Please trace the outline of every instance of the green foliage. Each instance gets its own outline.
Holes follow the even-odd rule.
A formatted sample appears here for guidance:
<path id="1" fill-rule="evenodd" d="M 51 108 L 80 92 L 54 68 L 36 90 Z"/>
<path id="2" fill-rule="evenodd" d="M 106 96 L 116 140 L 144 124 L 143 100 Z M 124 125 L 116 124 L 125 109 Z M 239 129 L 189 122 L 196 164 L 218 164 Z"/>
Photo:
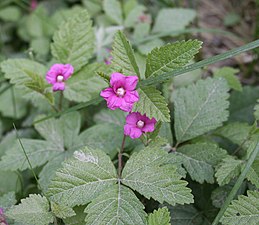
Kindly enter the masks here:
<path id="1" fill-rule="evenodd" d="M 151 197 L 161 203 L 165 201 L 172 205 L 178 204 L 191 203 L 193 202 L 192 195 L 189 190 L 186 186 L 186 181 L 180 180 L 181 176 L 177 173 L 176 168 L 173 164 L 169 163 L 170 161 L 170 157 L 174 157 L 163 150 L 157 146 L 155 147 L 148 147 L 137 154 L 133 154 L 125 166 L 122 175 L 122 183 L 137 191 L 144 196 L 149 199 Z"/>
<path id="2" fill-rule="evenodd" d="M 228 91 L 229 89 L 224 79 L 214 79 L 208 78 L 205 80 L 200 80 L 195 84 L 190 85 L 185 88 L 181 88 L 175 91 L 172 98 L 174 102 L 175 112 L 174 111 L 175 119 L 175 132 L 178 143 L 191 139 L 207 132 L 221 126 L 223 122 L 227 120 L 228 116 L 227 108 L 229 104 L 227 100 L 228 96 Z"/>
<path id="3" fill-rule="evenodd" d="M 234 75 L 239 72 L 239 71 L 240 70 L 229 67 L 223 67 L 221 68 L 216 70 L 213 75 L 215 76 L 213 77 L 222 77 L 226 79 L 230 88 L 231 88 L 238 91 L 242 91 L 242 87 L 240 82 L 237 76 Z"/>
<path id="4" fill-rule="evenodd" d="M 146 114 L 149 118 L 153 118 L 154 117 L 157 121 L 160 120 L 164 122 L 170 122 L 170 117 L 169 110 L 167 106 L 167 104 L 164 98 L 159 91 L 155 88 L 151 86 L 146 86 L 148 87 L 143 87 L 138 89 L 138 91 L 140 98 L 138 102 L 134 104 L 132 112 L 139 112 L 142 114 Z"/>
<path id="5" fill-rule="evenodd" d="M 227 225 L 238 224 L 243 225 L 248 224 L 255 225 L 259 223 L 259 192 L 257 191 L 248 191 L 247 196 L 241 195 L 238 198 L 238 200 L 233 200 L 231 204 L 227 209 L 224 214 L 224 215 L 220 221 L 223 224 Z"/>
<path id="6" fill-rule="evenodd" d="M 149 214 L 148 219 L 148 225 L 170 225 L 170 214 L 167 208 L 165 207 L 161 208 L 158 208 L 160 209 L 154 211 L 153 213 Z"/>
<path id="7" fill-rule="evenodd" d="M 112 21 L 120 25 L 122 25 L 123 21 L 122 12 L 121 3 L 117 0 L 104 0 L 103 3 L 103 7 L 106 14 Z"/>
<path id="8" fill-rule="evenodd" d="M 90 148 L 86 147 L 84 149 L 74 152 L 73 157 L 63 163 L 63 168 L 59 169 L 56 173 L 56 175 L 53 179 L 49 189 L 48 195 L 50 195 L 52 200 L 62 205 L 73 206 L 82 204 L 86 204 L 91 201 L 104 191 L 109 187 L 115 185 L 117 180 L 116 171 L 109 157 L 102 151 L 94 150 Z"/>
<path id="9" fill-rule="evenodd" d="M 38 93 L 33 92 L 34 98 L 38 99 L 40 94 L 45 97 L 45 99 L 49 101 L 52 105 L 54 100 L 52 94 L 48 88 L 48 84 L 44 81 L 44 77 L 46 73 L 46 68 L 42 65 L 36 62 L 26 59 L 9 59 L 2 62 L 0 66 L 4 74 L 6 79 L 10 79 L 10 83 L 15 84 L 16 87 L 22 89 L 25 93 L 23 97 L 29 99 L 31 98 L 32 90 Z"/>
<path id="10" fill-rule="evenodd" d="M 145 73 L 146 77 L 151 77 L 160 75 L 167 72 L 170 72 L 178 68 L 180 68 L 187 64 L 193 59 L 194 55 L 198 53 L 198 52 L 201 47 L 202 42 L 201 42 L 197 40 L 188 40 L 190 41 L 185 41 L 177 42 L 163 46 L 162 47 L 153 49 L 147 56 L 146 71 Z"/>
<path id="11" fill-rule="evenodd" d="M 200 183 L 202 183 L 205 181 L 209 183 L 214 183 L 214 167 L 223 159 L 227 156 L 227 152 L 224 150 L 213 144 L 203 143 L 196 143 L 198 144 L 183 145 L 185 146 L 178 148 L 176 154 L 180 155 L 182 159 L 182 162 L 185 168 L 190 175 L 192 179 Z"/>
<path id="12" fill-rule="evenodd" d="M 259 188 L 259 157 L 257 157 L 251 166 L 249 171 L 247 175 L 247 179 L 253 184 L 257 187 L 255 188 Z"/>
<path id="13" fill-rule="evenodd" d="M 134 192 L 118 183 L 118 186 L 113 186 L 106 190 L 95 199 L 86 207 L 85 212 L 87 213 L 86 220 L 86 224 L 91 225 L 114 224 L 119 224 L 123 225 L 130 224 L 146 225 L 146 214 L 143 209 L 144 207 L 135 195 Z"/>
<path id="14" fill-rule="evenodd" d="M 21 16 L 21 12 L 20 8 L 14 6 L 11 6 L 7 7 L 0 9 L 0 19 L 1 19 L 7 22 L 14 22 L 19 20 Z"/>
<path id="15" fill-rule="evenodd" d="M 257 103 L 254 108 L 255 112 L 254 111 L 254 116 L 256 120 L 259 120 L 259 99 L 257 99 Z"/>
<path id="16" fill-rule="evenodd" d="M 6 208 L 5 209 L 10 207 L 16 203 L 17 201 L 16 202 L 15 192 L 9 192 L 7 193 L 2 196 L 0 196 L 0 205 L 2 208 Z"/>
<path id="17" fill-rule="evenodd" d="M 136 61 L 133 50 L 129 42 L 121 31 L 118 31 L 115 35 L 113 45 L 112 57 L 113 57 L 111 65 L 113 71 L 118 71 L 122 70 L 124 75 L 136 75 L 140 78 L 140 74 L 138 66 L 136 62 Z"/>
<path id="18" fill-rule="evenodd" d="M 71 78 L 67 80 L 66 84 L 66 88 L 64 92 L 63 91 L 65 98 L 66 98 L 71 101 L 80 102 L 86 102 L 94 98 L 98 95 L 99 95 L 100 91 L 101 90 L 107 86 L 106 82 L 104 82 L 98 75 L 97 77 L 96 71 L 107 71 L 107 67 L 103 64 L 95 63 L 91 64 L 89 64 L 85 66 L 78 72 L 74 74 L 73 74 Z"/>
<path id="19" fill-rule="evenodd" d="M 220 164 L 219 164 L 217 169 L 216 170 L 215 176 L 219 185 L 221 186 L 229 183 L 232 179 L 236 177 L 240 174 L 241 168 L 243 161 L 239 160 L 237 160 L 234 158 L 229 156 L 229 157 L 224 158 Z"/>
<path id="20" fill-rule="evenodd" d="M 75 216 L 76 214 L 73 209 L 65 205 L 61 205 L 57 203 L 53 202 L 51 202 L 51 211 L 53 212 L 56 217 L 64 219 L 70 217 Z"/>
<path id="21" fill-rule="evenodd" d="M 10 171 L 6 171 L 0 170 L 0 180 L 5 182 L 0 182 L 0 195 L 2 195 L 9 192 L 19 192 L 21 190 L 21 186 L 22 186 L 19 179 L 19 175 L 15 172 Z"/>
<path id="22" fill-rule="evenodd" d="M 13 219 L 17 222 L 23 223 L 29 225 L 47 225 L 50 223 L 52 223 L 54 218 L 52 214 L 49 210 L 49 204 L 47 198 L 36 194 L 30 194 L 28 198 L 22 199 L 20 204 L 12 207 L 11 209 L 6 212 L 7 217 Z"/>
<path id="23" fill-rule="evenodd" d="M 60 30 L 55 33 L 53 38 L 54 42 L 51 46 L 51 50 L 53 55 L 59 62 L 72 64 L 76 72 L 80 70 L 83 66 L 87 64 L 89 59 L 91 58 L 94 50 L 94 35 L 92 27 L 92 23 L 88 14 L 87 10 L 83 10 L 60 26 Z"/>

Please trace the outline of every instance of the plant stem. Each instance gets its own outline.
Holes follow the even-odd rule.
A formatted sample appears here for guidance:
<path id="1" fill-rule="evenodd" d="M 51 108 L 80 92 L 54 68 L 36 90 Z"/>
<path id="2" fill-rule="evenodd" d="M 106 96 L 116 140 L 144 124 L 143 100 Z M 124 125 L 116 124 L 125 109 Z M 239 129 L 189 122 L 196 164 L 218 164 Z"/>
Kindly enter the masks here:
<path id="1" fill-rule="evenodd" d="M 125 143 L 126 137 L 126 135 L 124 135 L 123 138 L 122 143 L 119 154 L 118 155 L 118 175 L 120 179 L 121 177 L 122 169 L 123 165 L 122 156 Z"/>
<path id="2" fill-rule="evenodd" d="M 60 111 L 62 111 L 63 95 L 63 93 L 64 92 L 60 91 L 60 95 L 58 109 Z"/>
<path id="3" fill-rule="evenodd" d="M 246 164 L 242 171 L 242 172 L 238 179 L 236 183 L 229 194 L 221 209 L 216 217 L 213 222 L 212 225 L 217 225 L 222 217 L 228 206 L 233 199 L 236 195 L 246 176 L 258 153 L 259 151 L 259 143 L 258 141 Z"/>

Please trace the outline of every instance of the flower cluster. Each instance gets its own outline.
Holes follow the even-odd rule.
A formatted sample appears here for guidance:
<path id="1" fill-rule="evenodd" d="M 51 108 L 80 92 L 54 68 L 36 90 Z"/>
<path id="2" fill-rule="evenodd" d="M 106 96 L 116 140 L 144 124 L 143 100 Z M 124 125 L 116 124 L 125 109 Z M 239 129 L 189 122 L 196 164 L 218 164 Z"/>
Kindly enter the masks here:
<path id="1" fill-rule="evenodd" d="M 49 83 L 53 85 L 52 88 L 54 92 L 57 91 L 61 91 L 65 90 L 65 81 L 73 74 L 74 70 L 73 66 L 69 64 L 54 64 L 47 73 L 46 75 L 46 79 L 48 82 Z"/>
<path id="2" fill-rule="evenodd" d="M 146 115 L 142 115 L 138 112 L 131 112 L 135 102 L 139 101 L 139 96 L 137 91 L 135 90 L 138 82 L 138 76 L 126 76 L 120 73 L 116 72 L 111 74 L 110 82 L 110 86 L 102 91 L 100 95 L 105 99 L 107 103 L 107 107 L 111 109 L 111 110 L 120 109 L 126 112 L 130 112 L 126 118 L 126 124 L 124 127 L 124 134 L 129 136 L 133 139 L 138 138 L 144 133 L 149 132 L 153 132 L 155 128 L 156 121 L 154 118 L 150 119 Z"/>

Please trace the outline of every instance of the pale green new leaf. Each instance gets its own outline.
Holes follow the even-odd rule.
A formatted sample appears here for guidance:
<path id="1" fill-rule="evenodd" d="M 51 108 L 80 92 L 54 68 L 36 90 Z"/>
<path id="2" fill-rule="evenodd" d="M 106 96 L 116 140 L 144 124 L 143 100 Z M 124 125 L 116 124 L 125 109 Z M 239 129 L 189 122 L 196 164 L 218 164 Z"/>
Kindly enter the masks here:
<path id="1" fill-rule="evenodd" d="M 14 219 L 17 223 L 18 222 L 28 225 L 47 225 L 50 223 L 52 223 L 54 218 L 52 214 L 49 209 L 49 203 L 46 197 L 43 197 L 39 195 L 35 194 L 30 194 L 28 198 L 22 199 L 20 204 L 13 207 L 5 213 L 8 218 Z"/>
<path id="2" fill-rule="evenodd" d="M 72 77 L 66 81 L 66 88 L 64 92 L 64 95 L 68 100 L 78 102 L 86 102 L 94 98 L 99 95 L 100 91 L 100 90 L 104 89 L 107 85 L 96 73 L 96 71 L 107 71 L 106 65 L 104 64 L 95 63 L 84 66 L 79 72 L 78 72 L 72 75 Z"/>
<path id="3" fill-rule="evenodd" d="M 230 88 L 231 88 L 238 91 L 242 91 L 242 86 L 238 78 L 235 74 L 239 72 L 239 70 L 231 67 L 223 67 L 221 68 L 216 70 L 213 75 L 215 76 L 213 77 L 222 77 L 226 79 Z"/>
<path id="4" fill-rule="evenodd" d="M 241 170 L 242 165 L 243 161 L 240 160 L 236 160 L 235 158 L 228 156 L 230 157 L 227 157 L 221 162 L 216 170 L 215 176 L 219 185 L 222 186 L 229 183 L 232 179 L 238 176 Z"/>
<path id="5" fill-rule="evenodd" d="M 63 63 L 67 63 L 71 64 L 74 68 L 74 72 L 76 72 L 82 68 L 82 67 L 88 63 L 88 61 L 92 56 L 94 49 L 94 33 L 92 27 L 92 23 L 89 16 L 88 12 L 85 10 L 81 10 L 77 15 L 73 17 L 65 23 L 61 24 L 60 29 L 55 33 L 53 38 L 54 42 L 51 46 L 51 50 L 53 55 L 59 62 Z"/>
<path id="6" fill-rule="evenodd" d="M 202 42 L 201 42 L 197 40 L 187 40 L 189 41 L 184 41 L 167 44 L 167 45 L 153 49 L 147 56 L 146 66 L 146 70 L 145 74 L 147 78 L 157 76 L 167 72 L 170 72 L 176 69 L 180 68 L 189 63 L 198 52 L 201 47 Z"/>
<path id="7" fill-rule="evenodd" d="M 228 92 L 229 88 L 224 78 L 216 79 L 207 78 L 206 80 L 200 80 L 195 84 L 190 85 L 185 88 L 180 88 L 174 92 L 172 98 L 174 102 L 175 112 L 174 111 L 175 127 L 175 132 L 178 143 L 188 140 L 203 134 L 218 127 L 222 125 L 223 122 L 227 120 L 229 114 L 227 110 L 229 103 L 227 99 L 229 96 Z"/>
<path id="8" fill-rule="evenodd" d="M 117 176 L 116 171 L 109 157 L 103 151 L 99 150 L 94 150 L 90 148 L 86 147 L 84 149 L 74 152 L 73 157 L 63 163 L 63 168 L 58 170 L 49 187 L 48 195 L 51 196 L 52 201 L 72 207 L 76 205 L 86 204 L 95 198 L 101 193 L 109 187 L 115 184 L 117 180 Z"/>
<path id="9" fill-rule="evenodd" d="M 174 8 L 172 9 L 167 8 L 165 9 L 160 10 L 154 24 L 153 31 L 154 33 L 163 32 L 174 31 L 183 30 L 189 23 L 193 21 L 196 15 L 195 11 L 191 9 L 178 8 Z"/>
<path id="10" fill-rule="evenodd" d="M 119 183 L 116 187 L 115 185 L 106 190 L 95 199 L 86 207 L 85 212 L 87 213 L 86 220 L 85 219 L 87 225 L 101 225 L 105 224 L 116 225 L 128 225 L 133 224 L 142 225 L 146 225 L 146 214 L 144 210 L 144 207 L 134 193 L 128 188 L 123 186 Z"/>
<path id="11" fill-rule="evenodd" d="M 164 97 L 161 94 L 156 88 L 151 86 L 146 86 L 148 87 L 143 87 L 138 89 L 139 97 L 139 101 L 135 103 L 132 111 L 135 112 L 139 112 L 143 115 L 145 113 L 147 117 L 152 118 L 154 117 L 157 121 L 160 120 L 163 122 L 170 122 L 170 115 L 168 107 Z"/>
<path id="12" fill-rule="evenodd" d="M 259 192 L 257 191 L 248 191 L 247 196 L 241 195 L 238 198 L 238 200 L 233 200 L 231 204 L 227 209 L 224 214 L 220 222 L 225 225 L 258 225 L 259 223 Z"/>
<path id="13" fill-rule="evenodd" d="M 104 0 L 103 3 L 103 8 L 106 14 L 112 21 L 117 23 L 118 25 L 122 25 L 123 21 L 122 12 L 121 4 L 120 1 L 116 0 Z"/>
<path id="14" fill-rule="evenodd" d="M 33 168 L 37 167 L 42 165 L 55 156 L 60 153 L 60 150 L 53 144 L 43 140 L 25 139 L 19 139 L 22 143 L 26 153 Z M 15 171 L 18 169 L 22 171 L 23 170 L 30 168 L 29 164 L 21 146 L 18 140 L 17 140 L 1 159 L 0 164 L 0 169 L 3 170 L 8 170 Z"/>
<path id="15" fill-rule="evenodd" d="M 164 208 L 159 208 L 158 210 L 154 210 L 154 212 L 148 215 L 148 225 L 170 225 L 170 213 L 166 207 L 162 207 Z"/>
<path id="16" fill-rule="evenodd" d="M 165 201 L 172 205 L 178 204 L 191 203 L 193 202 L 193 197 L 190 189 L 186 187 L 187 183 L 186 181 L 182 180 L 180 175 L 178 174 L 177 169 L 174 164 L 170 163 L 170 158 L 174 156 L 162 149 L 158 145 L 153 147 L 148 147 L 142 150 L 138 153 L 133 154 L 126 164 L 122 173 L 122 183 L 137 191 L 148 199 L 152 198 L 162 203 Z"/>
<path id="17" fill-rule="evenodd" d="M 114 71 L 118 71 L 122 70 L 123 74 L 128 75 L 137 75 L 140 79 L 140 74 L 138 66 L 136 62 L 136 61 L 133 50 L 129 42 L 123 33 L 124 32 L 119 31 L 115 34 L 114 38 L 112 55 L 113 59 L 112 60 L 111 66 L 113 70 Z"/>
<path id="18" fill-rule="evenodd" d="M 200 183 L 204 183 L 205 181 L 209 183 L 214 183 L 214 168 L 223 158 L 227 156 L 227 152 L 216 145 L 207 143 L 199 143 L 195 144 L 185 145 L 184 146 L 178 149 L 177 150 L 176 154 L 180 155 L 182 159 L 185 168 L 193 180 L 194 180 Z"/>

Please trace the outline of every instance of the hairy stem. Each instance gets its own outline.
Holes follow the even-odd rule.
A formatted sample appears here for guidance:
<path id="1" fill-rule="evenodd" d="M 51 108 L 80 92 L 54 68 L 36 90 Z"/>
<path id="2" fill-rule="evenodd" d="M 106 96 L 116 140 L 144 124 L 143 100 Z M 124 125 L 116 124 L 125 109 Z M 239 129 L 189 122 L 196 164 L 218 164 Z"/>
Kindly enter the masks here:
<path id="1" fill-rule="evenodd" d="M 60 95 L 58 109 L 60 111 L 62 111 L 63 95 L 63 93 L 64 92 L 60 91 Z"/>
<path id="2" fill-rule="evenodd" d="M 119 154 L 118 155 L 118 175 L 120 179 L 121 177 L 121 176 L 123 165 L 122 157 L 123 153 L 124 145 L 125 145 L 126 135 L 124 135 L 123 138 L 122 143 Z"/>

